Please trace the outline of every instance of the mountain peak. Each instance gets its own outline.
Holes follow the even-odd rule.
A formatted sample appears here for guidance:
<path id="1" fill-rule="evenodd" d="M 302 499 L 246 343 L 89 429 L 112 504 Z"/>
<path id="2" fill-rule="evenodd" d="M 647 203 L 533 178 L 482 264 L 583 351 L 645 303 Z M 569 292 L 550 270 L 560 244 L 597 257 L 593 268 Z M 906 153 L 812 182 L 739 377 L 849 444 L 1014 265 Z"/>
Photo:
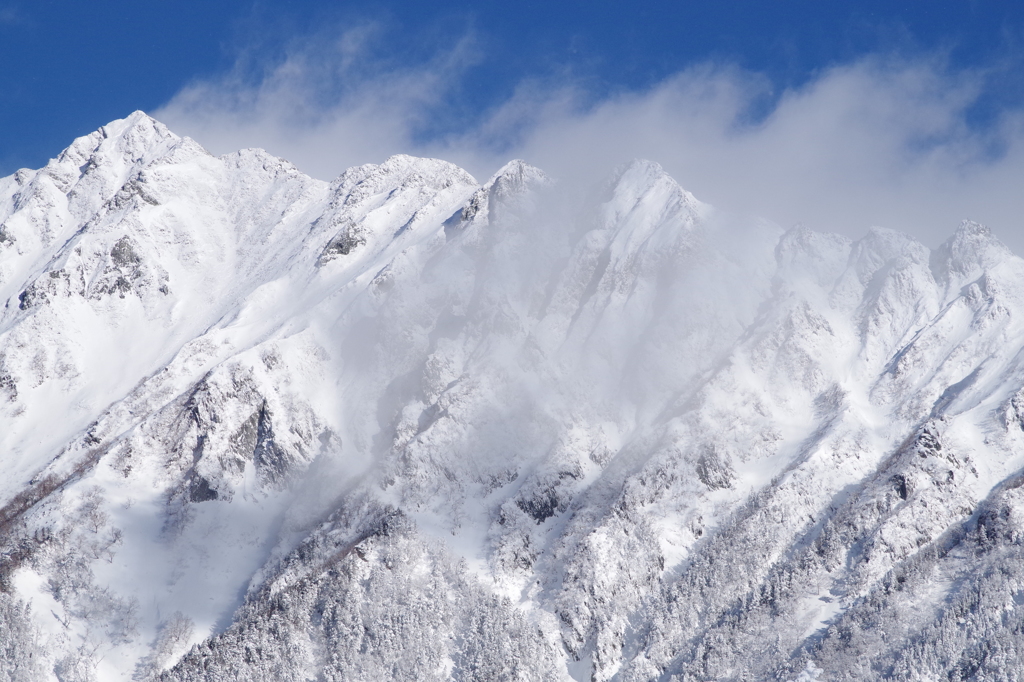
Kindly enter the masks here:
<path id="1" fill-rule="evenodd" d="M 330 184 L 338 201 L 349 203 L 361 201 L 368 197 L 402 188 L 423 188 L 429 190 L 440 190 L 458 185 L 477 186 L 476 178 L 454 163 L 438 159 L 398 154 L 390 157 L 380 164 L 365 164 L 347 169 Z"/>
<path id="2" fill-rule="evenodd" d="M 177 142 L 180 138 L 169 130 L 166 126 L 141 111 L 137 111 L 125 118 L 113 121 L 101 127 L 91 134 L 76 139 L 57 159 L 58 164 L 65 160 L 76 161 L 82 158 L 88 159 L 100 153 L 105 153 L 109 156 L 119 156 L 127 160 L 137 161 L 159 149 L 166 149 L 169 143 Z"/>
<path id="3" fill-rule="evenodd" d="M 649 159 L 637 158 L 630 161 L 620 164 L 614 174 L 618 177 L 628 174 L 639 174 L 653 176 L 663 176 L 667 175 L 662 166 L 658 163 Z"/>
<path id="4" fill-rule="evenodd" d="M 136 110 L 123 119 L 114 120 L 99 129 L 108 137 L 116 137 L 134 131 L 142 133 L 157 132 L 163 135 L 172 134 L 164 124 L 140 110 Z"/>
<path id="5" fill-rule="evenodd" d="M 851 244 L 850 240 L 840 235 L 814 231 L 802 225 L 797 225 L 782 234 L 775 248 L 775 253 L 779 274 L 785 279 L 799 280 L 806 278 L 823 287 L 828 287 L 836 280 L 846 265 L 850 254 Z"/>
<path id="6" fill-rule="evenodd" d="M 407 182 L 435 186 L 440 186 L 457 182 L 472 184 L 478 184 L 474 177 L 456 164 L 440 159 L 425 157 L 419 157 L 403 154 L 396 154 L 387 159 L 378 167 L 382 172 L 391 175 L 401 177 Z"/>
<path id="7" fill-rule="evenodd" d="M 161 123 L 140 111 L 136 111 L 126 118 L 110 122 L 92 133 L 78 138 L 59 155 L 48 163 L 44 170 L 62 192 L 68 193 L 82 180 L 88 176 L 97 181 L 99 175 L 107 176 L 101 183 L 111 188 L 122 185 L 131 171 L 145 165 L 165 153 L 181 139 Z"/>
<path id="8" fill-rule="evenodd" d="M 963 220 L 949 239 L 933 251 L 930 259 L 933 276 L 940 282 L 958 290 L 960 286 L 979 277 L 984 271 L 1013 256 L 1012 252 L 996 237 L 987 226 L 970 220 Z"/>
<path id="9" fill-rule="evenodd" d="M 692 194 L 681 187 L 658 163 L 643 159 L 637 159 L 620 166 L 614 171 L 606 187 L 606 195 L 602 207 L 607 224 L 619 224 L 623 221 L 644 223 L 651 227 L 656 223 L 666 220 L 682 219 L 684 223 L 690 224 L 708 211 L 711 207 L 696 199 Z"/>
<path id="10" fill-rule="evenodd" d="M 501 201 L 524 192 L 531 187 L 540 186 L 550 183 L 550 178 L 541 170 L 521 160 L 517 159 L 507 163 L 493 175 L 491 179 L 485 184 L 485 188 L 490 188 L 492 198 Z"/>

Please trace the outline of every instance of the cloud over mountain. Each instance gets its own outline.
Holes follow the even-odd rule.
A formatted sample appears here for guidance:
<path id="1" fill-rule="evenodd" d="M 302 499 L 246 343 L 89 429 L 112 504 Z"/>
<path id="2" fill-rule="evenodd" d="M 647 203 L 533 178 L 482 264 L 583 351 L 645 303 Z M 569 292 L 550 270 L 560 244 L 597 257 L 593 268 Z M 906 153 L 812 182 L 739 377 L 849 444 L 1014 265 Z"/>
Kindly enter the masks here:
<path id="1" fill-rule="evenodd" d="M 524 80 L 511 96 L 476 117 L 451 119 L 448 111 L 473 64 L 477 48 L 471 38 L 414 65 L 395 66 L 375 57 L 373 27 L 341 33 L 339 38 L 297 41 L 283 59 L 254 68 L 245 60 L 230 74 L 194 82 L 155 114 L 219 153 L 251 145 L 265 148 L 324 180 L 355 164 L 375 162 L 399 152 L 451 159 L 479 175 L 487 175 L 509 158 L 524 158 L 567 182 L 593 183 L 602 170 L 638 157 L 656 160 L 693 191 L 726 211 L 765 216 L 787 226 L 800 224 L 859 237 L 872 225 L 902 230 L 934 246 L 963 218 L 989 224 L 1014 250 L 1024 250 L 1023 201 L 1016 187 L 1024 169 L 1022 111 L 1006 107 L 984 125 L 975 124 L 975 111 L 995 82 L 985 69 L 953 69 L 937 55 L 908 58 L 879 55 L 827 68 L 801 86 L 779 89 L 763 76 L 715 62 L 689 68 L 649 88 L 596 95 L 574 77 Z"/>

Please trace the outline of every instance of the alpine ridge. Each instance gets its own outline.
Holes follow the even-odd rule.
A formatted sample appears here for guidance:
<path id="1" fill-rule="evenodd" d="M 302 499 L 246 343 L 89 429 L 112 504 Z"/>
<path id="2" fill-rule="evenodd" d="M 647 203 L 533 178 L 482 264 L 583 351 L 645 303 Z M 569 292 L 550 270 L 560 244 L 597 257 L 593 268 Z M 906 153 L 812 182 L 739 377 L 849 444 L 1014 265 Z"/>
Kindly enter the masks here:
<path id="1" fill-rule="evenodd" d="M 1024 667 L 1024 264 L 980 224 L 966 221 L 934 251 L 898 231 L 875 228 L 859 239 L 729 217 L 694 198 L 652 161 L 633 161 L 583 197 L 524 161 L 511 161 L 483 185 L 453 163 L 405 156 L 349 169 L 330 184 L 258 149 L 216 157 L 139 111 L 76 141 L 44 168 L 0 178 L 0 681 L 613 680 L 1018 680 Z"/>

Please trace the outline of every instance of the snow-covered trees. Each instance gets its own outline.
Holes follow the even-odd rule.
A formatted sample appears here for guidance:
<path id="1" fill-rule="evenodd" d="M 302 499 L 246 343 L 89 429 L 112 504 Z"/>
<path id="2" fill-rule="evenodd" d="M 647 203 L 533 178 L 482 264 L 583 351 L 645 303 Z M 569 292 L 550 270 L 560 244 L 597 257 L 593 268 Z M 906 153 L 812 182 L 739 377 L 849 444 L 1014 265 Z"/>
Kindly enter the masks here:
<path id="1" fill-rule="evenodd" d="M 463 680 L 1014 679 L 1021 665 L 1024 409 L 1024 265 L 978 224 L 965 223 L 935 252 L 897 232 L 875 228 L 860 240 L 760 223 L 737 228 L 679 187 L 656 163 L 637 161 L 619 168 L 595 194 L 578 197 L 524 162 L 514 160 L 483 185 L 449 162 L 398 156 L 322 183 L 257 149 L 216 157 L 138 112 L 78 141 L 45 168 L 0 179 L 0 641 L 0 672 L 14 680 Z"/>

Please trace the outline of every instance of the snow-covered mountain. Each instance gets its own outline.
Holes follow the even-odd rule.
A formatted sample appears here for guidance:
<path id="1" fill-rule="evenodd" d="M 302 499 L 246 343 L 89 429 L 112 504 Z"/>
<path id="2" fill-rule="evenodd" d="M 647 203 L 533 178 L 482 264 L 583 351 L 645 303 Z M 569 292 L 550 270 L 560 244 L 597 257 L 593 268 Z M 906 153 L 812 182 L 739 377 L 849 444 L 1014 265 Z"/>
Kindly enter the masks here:
<path id="1" fill-rule="evenodd" d="M 398 156 L 322 183 L 258 149 L 217 157 L 139 112 L 77 140 L 44 168 L 0 180 L 0 680 L 419 680 L 1020 679 L 1024 660 L 1024 265 L 983 227 L 967 221 L 934 252 L 899 232 L 875 229 L 860 239 L 727 219 L 683 190 L 653 162 L 634 161 L 584 199 L 520 160 L 511 162 L 483 185 L 449 162 Z"/>

